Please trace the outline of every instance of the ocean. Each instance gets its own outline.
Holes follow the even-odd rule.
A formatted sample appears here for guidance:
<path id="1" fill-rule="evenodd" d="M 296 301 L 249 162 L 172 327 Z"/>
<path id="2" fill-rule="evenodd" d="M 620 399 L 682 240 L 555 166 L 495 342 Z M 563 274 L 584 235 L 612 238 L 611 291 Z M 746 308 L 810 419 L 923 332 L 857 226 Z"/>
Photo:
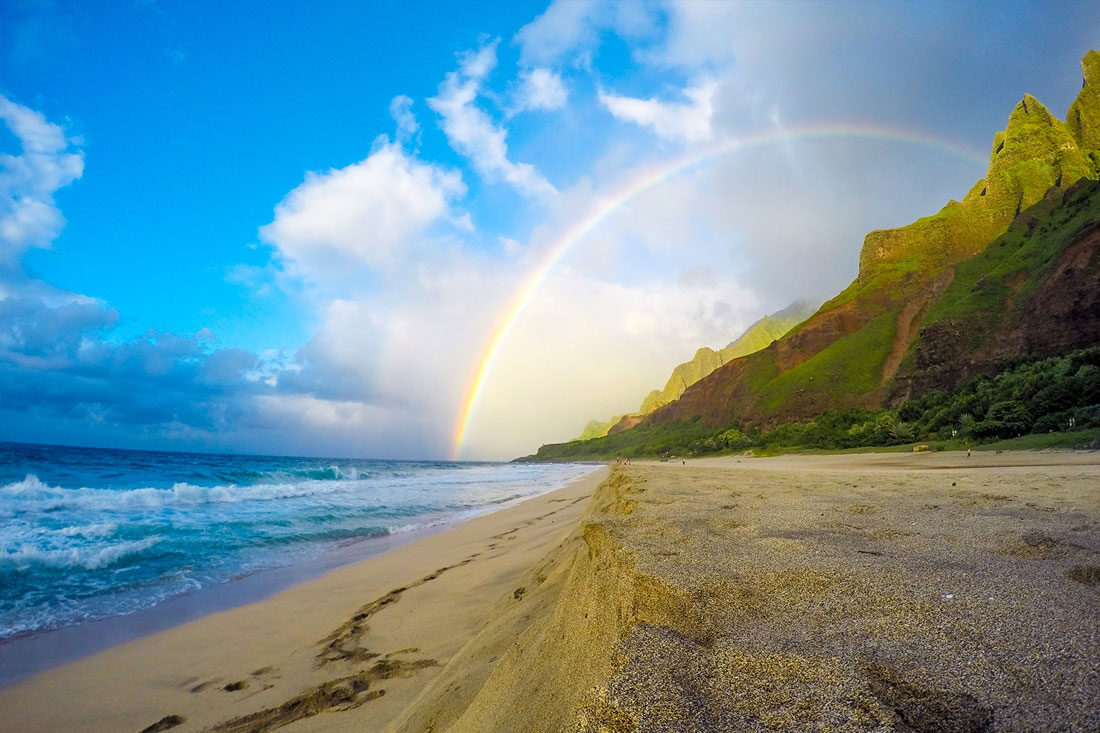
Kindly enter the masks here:
<path id="1" fill-rule="evenodd" d="M 174 597 L 265 570 L 306 562 L 349 545 L 456 522 L 562 486 L 594 470 L 592 465 L 443 462 L 254 456 L 96 449 L 0 442 L 0 640 L 149 608 Z"/>

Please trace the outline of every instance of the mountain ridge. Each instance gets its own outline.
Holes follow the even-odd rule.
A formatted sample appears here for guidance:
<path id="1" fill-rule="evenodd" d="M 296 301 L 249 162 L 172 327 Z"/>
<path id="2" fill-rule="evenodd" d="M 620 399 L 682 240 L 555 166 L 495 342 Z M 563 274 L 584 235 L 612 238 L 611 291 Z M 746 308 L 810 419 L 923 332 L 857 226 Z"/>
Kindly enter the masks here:
<path id="1" fill-rule="evenodd" d="M 591 420 L 576 440 L 585 440 L 622 431 L 635 425 L 656 409 L 679 398 L 686 389 L 727 362 L 766 347 L 810 315 L 814 310 L 812 305 L 801 299 L 774 313 L 764 316 L 752 324 L 734 340 L 717 351 L 705 346 L 698 349 L 691 360 L 681 363 L 674 367 L 663 389 L 654 389 L 644 397 L 637 412 L 614 416 L 605 422 Z"/>
<path id="2" fill-rule="evenodd" d="M 532 460 L 564 460 L 611 455 L 681 455 L 767 445 L 861 446 L 873 435 L 891 445 L 917 434 L 925 440 L 1015 438 L 1023 432 L 1048 432 L 1100 425 L 1100 384 L 1097 380 L 1100 329 L 1100 53 L 1089 51 L 1082 60 L 1083 85 L 1062 122 L 1031 95 L 1024 96 L 992 139 L 988 169 L 960 201 L 951 200 L 937 212 L 898 229 L 870 231 L 859 250 L 859 273 L 847 288 L 765 348 L 728 361 L 684 390 L 679 397 L 625 427 L 622 435 L 541 447 Z"/>
<path id="3" fill-rule="evenodd" d="M 913 381 L 909 376 L 917 362 L 916 350 L 929 313 L 955 280 L 957 265 L 977 257 L 1018 220 L 1038 215 L 1029 209 L 1048 199 L 1053 207 L 1062 201 L 1074 182 L 1099 177 L 1100 157 L 1093 147 L 1100 135 L 1100 55 L 1091 50 L 1082 61 L 1085 83 L 1070 108 L 1073 126 L 1056 118 L 1034 97 L 1026 94 L 1010 113 L 1005 129 L 994 135 L 987 174 L 975 183 L 960 202 L 952 200 L 937 213 L 896 229 L 869 232 L 859 254 L 859 273 L 850 285 L 796 328 L 761 351 L 729 362 L 688 388 L 679 399 L 654 411 L 646 420 L 653 423 L 687 419 L 699 415 L 706 425 L 733 423 L 772 425 L 791 420 L 804 420 L 831 409 L 878 408 L 913 394 L 913 390 L 937 388 L 936 380 Z"/>

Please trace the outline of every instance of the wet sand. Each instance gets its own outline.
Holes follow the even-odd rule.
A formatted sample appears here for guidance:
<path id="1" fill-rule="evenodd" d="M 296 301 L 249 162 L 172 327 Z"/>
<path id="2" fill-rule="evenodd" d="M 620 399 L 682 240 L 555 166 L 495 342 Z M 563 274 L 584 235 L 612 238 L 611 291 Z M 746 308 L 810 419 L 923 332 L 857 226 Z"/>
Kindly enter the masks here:
<path id="1" fill-rule="evenodd" d="M 230 581 L 213 585 L 165 600 L 155 606 L 124 615 L 112 616 L 75 625 L 3 640 L 0 644 L 0 689 L 62 664 L 74 661 L 118 645 L 221 611 L 264 600 L 283 590 L 322 576 L 331 571 L 381 554 L 444 530 L 445 525 L 380 537 L 374 537 L 348 543 L 323 555 L 287 566 L 258 571 Z"/>
<path id="2" fill-rule="evenodd" d="M 565 488 L 471 520 L 373 558 L 335 570 L 259 602 L 206 616 L 181 626 L 135 640 L 45 672 L 0 691 L 0 731 L 140 731 L 159 724 L 154 730 L 193 731 L 202 730 L 243 731 L 287 726 L 287 730 L 378 730 L 398 713 L 479 629 L 487 609 L 499 596 L 516 592 L 515 580 L 568 534 L 583 512 L 589 496 L 607 471 L 602 470 Z"/>

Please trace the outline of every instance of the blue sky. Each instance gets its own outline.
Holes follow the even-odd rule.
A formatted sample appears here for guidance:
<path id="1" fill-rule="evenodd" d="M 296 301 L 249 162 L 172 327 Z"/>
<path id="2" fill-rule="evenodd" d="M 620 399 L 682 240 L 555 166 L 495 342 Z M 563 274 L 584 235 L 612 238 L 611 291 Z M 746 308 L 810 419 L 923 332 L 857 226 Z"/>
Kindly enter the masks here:
<path id="1" fill-rule="evenodd" d="M 930 3 L 747 4 L 682 2 L 400 3 L 14 2 L 0 8 L 0 93 L 6 99 L 0 136 L 0 345 L 0 439 L 120 446 L 403 457 L 445 457 L 469 383 L 502 312 L 545 252 L 603 196 L 676 157 L 748 134 L 826 123 L 901 128 L 975 153 L 873 139 L 788 140 L 728 156 L 669 179 L 611 214 L 553 269 L 499 353 L 473 415 L 465 456 L 503 458 L 573 436 L 588 419 L 628 410 L 700 345 L 722 346 L 753 320 L 800 297 L 825 298 L 852 279 L 863 234 L 930 214 L 981 176 L 989 142 L 1023 93 L 1033 93 L 1060 117 L 1080 86 L 1079 58 L 1100 43 L 1100 11 L 1094 3 L 1010 3 L 991 8 Z"/>

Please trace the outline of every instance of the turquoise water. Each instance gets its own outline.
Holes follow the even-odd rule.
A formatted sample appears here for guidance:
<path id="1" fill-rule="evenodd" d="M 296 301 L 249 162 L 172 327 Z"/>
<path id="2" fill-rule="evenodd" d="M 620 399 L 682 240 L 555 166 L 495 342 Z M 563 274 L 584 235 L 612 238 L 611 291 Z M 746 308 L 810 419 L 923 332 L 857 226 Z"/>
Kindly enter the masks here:
<path id="1" fill-rule="evenodd" d="M 0 639 L 148 608 L 168 598 L 263 569 L 284 566 L 316 557 L 350 543 L 457 521 L 559 487 L 593 470 L 589 465 L 425 462 L 322 458 L 299 458 L 112 450 L 0 443 Z"/>

